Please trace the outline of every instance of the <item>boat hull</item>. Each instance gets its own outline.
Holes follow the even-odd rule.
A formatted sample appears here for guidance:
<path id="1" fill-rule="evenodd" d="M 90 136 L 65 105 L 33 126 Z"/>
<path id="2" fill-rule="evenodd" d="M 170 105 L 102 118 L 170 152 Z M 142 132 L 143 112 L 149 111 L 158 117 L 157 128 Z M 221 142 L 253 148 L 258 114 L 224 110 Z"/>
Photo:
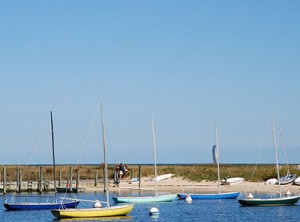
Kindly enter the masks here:
<path id="1" fill-rule="evenodd" d="M 300 177 L 297 177 L 294 181 L 295 186 L 296 185 L 300 185 Z"/>
<path id="2" fill-rule="evenodd" d="M 191 198 L 194 199 L 236 199 L 240 194 L 240 192 L 227 192 L 229 193 L 224 193 L 208 194 L 202 193 L 204 194 L 190 194 Z M 177 194 L 178 199 L 185 199 L 187 195 L 188 194 Z"/>
<path id="3" fill-rule="evenodd" d="M 113 201 L 116 203 L 145 203 L 162 202 L 170 202 L 175 201 L 176 197 L 176 194 L 172 194 L 170 195 L 166 195 L 150 196 L 146 196 L 128 197 L 112 197 Z"/>
<path id="4" fill-rule="evenodd" d="M 135 205 L 122 205 L 118 206 L 114 206 L 110 207 L 100 208 L 76 209 L 59 209 L 51 210 L 52 213 L 55 217 L 60 218 L 87 218 L 106 217 L 125 216 L 131 212 L 134 206 Z"/>
<path id="5" fill-rule="evenodd" d="M 157 177 L 152 179 L 152 181 L 158 181 L 165 180 L 172 177 L 174 175 L 172 174 L 166 174 L 158 176 Z"/>
<path id="6" fill-rule="evenodd" d="M 289 205 L 293 205 L 297 203 L 300 197 L 300 196 L 295 196 L 291 197 L 273 198 L 262 199 L 258 198 L 248 199 L 239 199 L 238 202 L 243 206 L 276 206 Z"/>
<path id="7" fill-rule="evenodd" d="M 72 201 L 74 202 L 59 203 L 61 202 L 50 203 L 52 202 L 38 203 L 33 202 L 9 203 L 4 203 L 4 208 L 5 206 L 6 210 L 14 211 L 39 210 L 48 210 L 66 208 L 76 208 L 80 201 Z"/>
<path id="8" fill-rule="evenodd" d="M 267 185 L 275 185 L 277 183 L 277 179 L 275 178 L 270 178 L 272 179 L 268 179 L 265 183 Z"/>
<path id="9" fill-rule="evenodd" d="M 245 179 L 241 177 L 235 177 L 231 178 L 226 178 L 220 181 L 221 185 L 232 185 L 239 184 L 243 182 L 244 182 Z"/>
<path id="10" fill-rule="evenodd" d="M 280 178 L 279 181 L 276 182 L 276 184 L 284 185 L 292 183 L 296 180 L 297 176 L 296 174 L 289 174 L 285 176 Z"/>
<path id="11" fill-rule="evenodd" d="M 63 187 L 56 187 L 56 191 L 59 193 L 77 193 L 77 188 L 73 188 Z"/>

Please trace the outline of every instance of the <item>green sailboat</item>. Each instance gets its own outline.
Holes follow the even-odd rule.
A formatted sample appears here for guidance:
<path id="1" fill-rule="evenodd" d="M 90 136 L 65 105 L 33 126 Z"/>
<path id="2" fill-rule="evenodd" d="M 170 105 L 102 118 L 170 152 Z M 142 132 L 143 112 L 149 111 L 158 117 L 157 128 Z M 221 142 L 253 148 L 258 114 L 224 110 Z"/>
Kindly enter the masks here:
<path id="1" fill-rule="evenodd" d="M 279 184 L 279 197 L 277 198 L 254 198 L 252 194 L 250 194 L 244 199 L 238 199 L 238 202 L 243 206 L 276 206 L 289 205 L 293 205 L 297 203 L 300 197 L 299 195 L 292 196 L 288 194 L 282 195 L 281 188 L 279 170 L 278 159 L 277 148 L 275 127 L 274 120 L 272 117 L 273 138 L 275 154 L 277 172 L 277 176 Z"/>
<path id="2" fill-rule="evenodd" d="M 293 205 L 299 201 L 300 196 L 290 196 L 282 197 L 282 196 L 278 198 L 252 198 L 240 199 L 238 200 L 241 205 L 244 206 L 276 206 L 289 205 Z"/>

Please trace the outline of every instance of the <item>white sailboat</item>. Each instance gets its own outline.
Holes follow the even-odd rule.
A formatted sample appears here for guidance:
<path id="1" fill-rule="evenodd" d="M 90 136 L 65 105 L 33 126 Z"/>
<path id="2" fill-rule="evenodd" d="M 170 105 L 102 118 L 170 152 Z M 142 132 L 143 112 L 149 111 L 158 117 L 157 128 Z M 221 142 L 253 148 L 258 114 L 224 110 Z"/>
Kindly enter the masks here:
<path id="1" fill-rule="evenodd" d="M 280 181 L 275 182 L 278 184 L 284 185 L 292 183 L 296 180 L 297 176 L 296 174 L 290 173 L 288 161 L 286 151 L 285 145 L 284 144 L 282 131 L 280 130 L 281 141 L 283 148 L 283 152 L 286 164 L 287 170 L 287 172 L 285 176 L 280 177 Z"/>
<path id="2" fill-rule="evenodd" d="M 157 182 L 159 180 L 155 179 L 155 196 L 126 196 L 128 197 L 115 196 L 112 198 L 115 203 L 142 203 L 161 202 L 171 202 L 175 200 L 176 198 L 176 194 L 160 195 L 158 195 Z M 156 157 L 156 146 L 155 135 L 154 122 L 152 117 L 152 138 L 153 142 L 154 160 L 154 164 L 155 178 L 159 178 L 157 176 Z"/>

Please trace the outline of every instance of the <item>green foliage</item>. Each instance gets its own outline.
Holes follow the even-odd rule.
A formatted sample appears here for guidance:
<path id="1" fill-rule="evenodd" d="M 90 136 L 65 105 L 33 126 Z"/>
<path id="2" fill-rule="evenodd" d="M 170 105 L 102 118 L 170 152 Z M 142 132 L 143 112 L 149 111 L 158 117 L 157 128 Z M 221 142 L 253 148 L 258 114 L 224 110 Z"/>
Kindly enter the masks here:
<path id="1" fill-rule="evenodd" d="M 220 164 L 220 175 L 221 179 L 228 177 L 244 177 L 246 181 L 259 182 L 265 181 L 268 179 L 277 177 L 275 165 L 271 164 L 264 164 L 256 166 L 252 164 Z M 159 175 L 171 173 L 178 177 L 180 177 L 192 181 L 217 181 L 217 166 L 213 164 L 199 164 L 197 165 L 161 165 L 157 166 L 158 174 Z M 16 181 L 17 169 L 22 171 L 22 177 L 23 181 L 32 180 L 37 182 L 40 168 L 39 166 L 14 166 L 8 165 L 6 168 L 7 181 Z M 81 165 L 73 166 L 73 179 L 76 179 L 76 173 L 79 172 L 81 180 L 88 180 L 95 179 L 96 171 L 98 171 L 98 178 L 103 178 L 103 164 L 97 165 Z M 60 170 L 62 173 L 62 180 L 67 180 L 70 173 L 70 166 L 63 165 L 63 166 L 58 165 L 56 168 L 56 175 L 58 180 Z M 153 165 L 141 165 L 141 173 L 142 177 L 154 177 L 154 169 Z M 42 168 L 44 179 L 52 179 L 52 166 L 43 166 Z M 129 174 L 128 176 L 135 177 L 139 177 L 139 165 L 128 165 L 129 171 L 133 175 Z M 113 179 L 115 166 L 110 164 L 108 167 L 108 174 L 110 179 Z M 298 169 L 297 165 L 290 165 L 290 172 L 300 175 L 300 169 Z M 286 167 L 282 164 L 280 172 L 280 176 L 284 176 L 287 172 Z M 0 166 L 0 170 L 2 174 L 3 166 Z"/>

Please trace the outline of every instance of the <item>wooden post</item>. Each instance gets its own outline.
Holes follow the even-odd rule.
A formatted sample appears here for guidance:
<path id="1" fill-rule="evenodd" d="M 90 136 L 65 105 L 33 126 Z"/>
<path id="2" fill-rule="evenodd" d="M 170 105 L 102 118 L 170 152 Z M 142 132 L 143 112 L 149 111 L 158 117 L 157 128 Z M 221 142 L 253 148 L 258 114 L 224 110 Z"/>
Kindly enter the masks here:
<path id="1" fill-rule="evenodd" d="M 42 193 L 43 190 L 42 185 L 43 178 L 42 177 L 42 167 L 40 167 L 39 174 L 39 181 L 38 185 L 39 183 L 38 192 L 41 193 Z"/>
<path id="2" fill-rule="evenodd" d="M 141 187 L 141 177 L 142 167 L 143 166 L 139 165 L 139 190 Z"/>
<path id="3" fill-rule="evenodd" d="M 3 194 L 6 194 L 6 188 L 7 190 L 6 186 L 7 184 L 6 171 L 6 166 L 4 166 L 3 169 Z"/>
<path id="4" fill-rule="evenodd" d="M 95 182 L 94 186 L 95 185 L 96 188 L 98 184 L 98 170 L 96 170 Z"/>
<path id="5" fill-rule="evenodd" d="M 130 169 L 130 179 L 134 178 L 133 177 L 133 169 Z"/>
<path id="6" fill-rule="evenodd" d="M 18 176 L 19 178 L 18 177 L 19 185 L 18 189 L 21 194 L 22 188 L 22 171 L 19 170 Z"/>
<path id="7" fill-rule="evenodd" d="M 105 165 L 104 163 L 103 168 L 104 182 L 104 193 L 106 193 L 106 189 L 105 185 L 108 184 L 108 177 L 105 172 Z"/>
<path id="8" fill-rule="evenodd" d="M 19 169 L 17 166 L 16 173 L 16 192 L 19 193 L 19 188 L 18 190 L 19 186 Z"/>
<path id="9" fill-rule="evenodd" d="M 77 190 L 79 186 L 80 176 L 80 172 L 78 169 L 77 174 L 76 184 L 76 188 Z"/>
<path id="10" fill-rule="evenodd" d="M 72 176 L 73 178 L 72 166 L 70 166 L 70 188 L 69 186 L 70 190 L 72 190 Z"/>
<path id="11" fill-rule="evenodd" d="M 60 169 L 59 174 L 59 187 L 63 186 L 62 185 L 62 171 Z"/>

